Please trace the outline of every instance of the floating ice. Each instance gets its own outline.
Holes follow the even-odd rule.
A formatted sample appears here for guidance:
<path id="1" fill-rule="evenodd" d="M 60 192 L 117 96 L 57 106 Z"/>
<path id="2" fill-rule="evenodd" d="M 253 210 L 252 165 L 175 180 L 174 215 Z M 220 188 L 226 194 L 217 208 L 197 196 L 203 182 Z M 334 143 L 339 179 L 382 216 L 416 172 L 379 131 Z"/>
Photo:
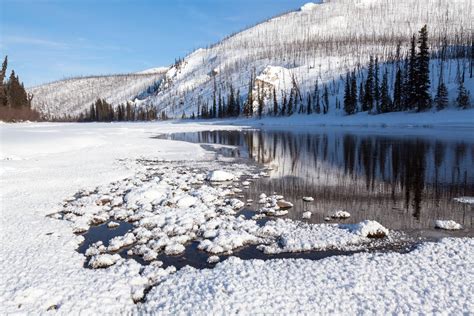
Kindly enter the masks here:
<path id="1" fill-rule="evenodd" d="M 216 171 L 212 171 L 207 175 L 206 180 L 213 182 L 219 182 L 230 181 L 234 180 L 235 176 L 231 173 L 221 170 L 214 170 Z"/>
<path id="2" fill-rule="evenodd" d="M 303 219 L 310 219 L 312 215 L 313 214 L 309 211 L 307 211 L 303 213 L 302 216 Z"/>
<path id="3" fill-rule="evenodd" d="M 336 210 L 338 211 L 334 211 L 330 216 L 331 218 L 340 219 L 345 219 L 350 217 L 351 216 L 349 212 L 342 210 Z"/>
<path id="4" fill-rule="evenodd" d="M 436 220 L 435 223 L 435 227 L 440 229 L 449 230 L 460 230 L 463 228 L 461 224 L 454 222 L 456 221 L 450 220 Z"/>
<path id="5" fill-rule="evenodd" d="M 314 200 L 314 198 L 313 197 L 305 196 L 307 197 L 303 197 L 302 200 L 305 202 L 313 202 Z"/>

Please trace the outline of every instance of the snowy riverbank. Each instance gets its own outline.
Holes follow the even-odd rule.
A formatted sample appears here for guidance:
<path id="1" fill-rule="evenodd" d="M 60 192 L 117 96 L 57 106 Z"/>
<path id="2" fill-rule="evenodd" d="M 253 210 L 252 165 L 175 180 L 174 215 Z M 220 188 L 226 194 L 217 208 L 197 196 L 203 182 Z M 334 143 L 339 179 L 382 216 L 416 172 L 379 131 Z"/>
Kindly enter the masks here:
<path id="1" fill-rule="evenodd" d="M 49 218 L 45 216 L 62 210 L 64 200 L 82 189 L 107 185 L 143 171 L 132 162 L 138 158 L 178 161 L 189 160 L 211 161 L 215 157 L 195 144 L 150 138 L 160 133 L 239 128 L 235 126 L 213 125 L 188 122 L 183 124 L 173 123 L 68 124 L 1 124 L 1 197 L 2 201 L 1 224 L 1 263 L 0 313 L 42 313 L 49 309 L 56 309 L 63 314 L 80 311 L 117 313 L 132 312 L 245 312 L 308 312 L 317 308 L 322 313 L 369 310 L 374 312 L 468 313 L 474 311 L 473 301 L 474 249 L 473 239 L 446 239 L 442 242 L 426 244 L 408 254 L 362 254 L 329 258 L 318 261 L 284 259 L 268 261 L 231 259 L 218 264 L 215 269 L 201 270 L 185 268 L 174 274 L 161 270 L 144 270 L 133 260 L 123 260 L 108 269 L 92 270 L 84 268 L 87 259 L 76 251 L 79 239 L 73 232 L 73 226 L 68 222 Z M 155 280 L 158 285 L 153 287 L 143 303 L 134 304 L 134 294 L 144 281 L 144 277 Z M 190 198 L 175 201 L 188 205 Z M 180 178 L 178 173 L 170 174 L 176 181 Z M 294 245 L 292 240 L 297 237 L 291 235 L 286 238 Z M 319 240 L 307 242 L 318 244 Z"/>
<path id="2" fill-rule="evenodd" d="M 474 129 L 474 109 L 464 110 L 449 109 L 438 112 L 432 111 L 418 113 L 414 112 L 397 112 L 374 115 L 370 115 L 365 112 L 352 115 L 340 115 L 332 113 L 325 115 L 315 115 L 295 114 L 289 117 L 278 117 L 264 116 L 261 120 L 256 117 L 248 119 L 243 118 L 224 120 L 199 120 L 205 124 L 224 124 L 261 127 L 259 126 L 277 127 L 306 128 L 310 126 L 317 126 L 321 127 L 328 126 L 365 127 L 377 127 L 417 128 L 415 127 L 428 128 L 440 127 L 447 128 L 465 128 Z M 186 119 L 184 122 L 190 121 Z"/>

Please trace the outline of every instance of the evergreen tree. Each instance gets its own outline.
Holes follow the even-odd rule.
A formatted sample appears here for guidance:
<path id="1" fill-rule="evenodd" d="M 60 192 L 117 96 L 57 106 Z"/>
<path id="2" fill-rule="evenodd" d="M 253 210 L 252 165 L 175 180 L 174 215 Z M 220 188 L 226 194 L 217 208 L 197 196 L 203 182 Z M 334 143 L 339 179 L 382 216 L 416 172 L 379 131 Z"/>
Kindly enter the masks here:
<path id="1" fill-rule="evenodd" d="M 470 107 L 470 97 L 469 93 L 466 89 L 464 85 L 464 79 L 462 78 L 459 82 L 458 91 L 458 95 L 456 99 L 457 106 L 462 109 L 466 109 Z"/>
<path id="2" fill-rule="evenodd" d="M 213 102 L 210 115 L 211 118 L 216 118 L 217 108 L 216 91 L 216 87 L 214 87 L 213 98 Z"/>
<path id="3" fill-rule="evenodd" d="M 7 106 L 7 94 L 5 80 L 8 62 L 8 56 L 5 56 L 5 58 L 2 64 L 2 67 L 0 71 L 0 106 Z"/>
<path id="4" fill-rule="evenodd" d="M 416 106 L 417 100 L 417 82 L 418 84 L 417 75 L 417 67 L 416 44 L 416 38 L 413 34 L 411 42 L 410 55 L 408 65 L 408 77 L 406 83 L 406 109 L 412 109 Z"/>
<path id="5" fill-rule="evenodd" d="M 309 92 L 307 96 L 307 101 L 306 114 L 309 115 L 312 113 L 311 95 Z"/>
<path id="6" fill-rule="evenodd" d="M 379 69 L 378 57 L 376 57 L 375 60 L 374 79 L 374 98 L 376 110 L 379 114 L 380 112 L 380 102 L 381 98 L 380 91 Z"/>
<path id="7" fill-rule="evenodd" d="M 317 80 L 316 82 L 314 92 L 314 98 L 315 108 L 315 112 L 318 114 L 320 114 L 321 110 L 320 98 L 319 93 L 319 84 Z"/>
<path id="8" fill-rule="evenodd" d="M 373 95 L 374 91 L 374 71 L 373 58 L 371 55 L 370 58 L 367 77 L 365 84 L 364 95 L 364 99 L 362 105 L 362 111 L 366 112 L 367 111 L 371 111 L 373 107 L 374 97 Z"/>
<path id="9" fill-rule="evenodd" d="M 344 109 L 346 113 L 346 114 L 350 115 L 354 113 L 353 107 L 352 107 L 351 88 L 350 79 L 349 74 L 346 74 L 345 88 L 344 93 Z"/>
<path id="10" fill-rule="evenodd" d="M 358 99 L 357 94 L 357 83 L 355 71 L 353 71 L 351 77 L 351 101 L 353 109 L 354 109 L 354 113 L 357 112 L 357 103 Z"/>
<path id="11" fill-rule="evenodd" d="M 251 75 L 249 83 L 248 92 L 246 103 L 245 103 L 243 112 L 245 116 L 250 117 L 253 115 L 253 79 Z"/>
<path id="12" fill-rule="evenodd" d="M 227 103 L 227 115 L 228 117 L 232 117 L 236 116 L 236 112 L 235 108 L 236 106 L 235 102 L 234 89 L 232 85 L 230 87 L 230 92 Z"/>
<path id="13" fill-rule="evenodd" d="M 361 106 L 362 107 L 363 107 L 364 99 L 364 82 L 363 77 L 359 85 L 359 87 L 358 100 Z"/>
<path id="14" fill-rule="evenodd" d="M 222 118 L 223 116 L 223 104 L 222 99 L 221 90 L 219 90 L 218 103 L 218 113 L 217 117 Z"/>
<path id="15" fill-rule="evenodd" d="M 241 112 L 241 104 L 240 93 L 240 89 L 237 90 L 237 91 L 235 103 L 235 115 L 236 117 L 240 116 Z"/>
<path id="16" fill-rule="evenodd" d="M 416 79 L 416 103 L 419 111 L 423 111 L 428 109 L 431 105 L 431 98 L 429 90 L 430 88 L 430 79 L 429 75 L 430 71 L 429 66 L 430 59 L 428 43 L 428 37 L 427 24 L 419 32 L 418 48 L 418 52 L 416 60 L 416 68 L 417 74 Z"/>
<path id="17" fill-rule="evenodd" d="M 392 110 L 392 102 L 389 94 L 388 83 L 388 72 L 389 71 L 385 70 L 382 81 L 381 89 L 380 94 L 381 94 L 380 99 L 380 112 L 382 113 L 391 112 Z"/>
<path id="18" fill-rule="evenodd" d="M 443 75 L 443 65 L 441 65 L 440 76 L 438 84 L 437 91 L 435 97 L 434 102 L 438 111 L 443 109 L 447 107 L 449 102 L 447 88 L 444 82 Z"/>
<path id="19" fill-rule="evenodd" d="M 287 115 L 290 116 L 293 114 L 294 97 L 293 95 L 295 90 L 291 89 L 287 107 Z"/>
<path id="20" fill-rule="evenodd" d="M 327 114 L 329 111 L 329 93 L 327 85 L 325 83 L 323 91 L 323 97 L 322 95 L 323 101 L 323 114 Z"/>
<path id="21" fill-rule="evenodd" d="M 276 116 L 278 115 L 278 103 L 276 94 L 276 90 L 274 86 L 273 88 L 273 115 Z"/>
<path id="22" fill-rule="evenodd" d="M 280 114 L 280 116 L 282 116 L 286 115 L 287 104 L 287 100 L 286 93 L 285 94 L 282 90 L 282 106 Z"/>
<path id="23" fill-rule="evenodd" d="M 264 100 L 263 85 L 261 88 L 259 84 L 257 88 L 258 90 L 258 99 L 257 97 L 258 105 L 258 116 L 261 120 L 262 117 L 264 105 Z"/>
<path id="24" fill-rule="evenodd" d="M 23 86 L 20 82 L 18 77 L 13 70 L 12 71 L 7 84 L 6 93 L 7 105 L 13 108 L 17 108 L 18 109 L 24 107 L 30 107 L 30 101 L 26 92 Z"/>
<path id="25" fill-rule="evenodd" d="M 394 111 L 398 111 L 402 110 L 402 106 L 403 86 L 403 78 L 402 71 L 400 67 L 398 67 L 396 75 L 395 84 L 394 82 L 393 102 L 393 109 Z"/>

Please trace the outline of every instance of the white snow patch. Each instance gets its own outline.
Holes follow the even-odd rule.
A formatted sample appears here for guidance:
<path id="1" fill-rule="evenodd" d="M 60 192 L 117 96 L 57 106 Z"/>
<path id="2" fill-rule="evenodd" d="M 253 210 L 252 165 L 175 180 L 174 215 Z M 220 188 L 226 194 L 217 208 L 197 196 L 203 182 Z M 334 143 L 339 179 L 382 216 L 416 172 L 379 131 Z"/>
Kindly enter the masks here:
<path id="1" fill-rule="evenodd" d="M 440 229 L 449 230 L 460 230 L 463 228 L 461 224 L 454 222 L 456 221 L 450 220 L 436 220 L 435 223 L 435 227 Z"/>
<path id="2" fill-rule="evenodd" d="M 207 175 L 206 179 L 209 181 L 214 182 L 219 182 L 230 181 L 234 180 L 235 176 L 232 173 L 221 170 L 214 170 L 216 171 L 212 171 Z"/>

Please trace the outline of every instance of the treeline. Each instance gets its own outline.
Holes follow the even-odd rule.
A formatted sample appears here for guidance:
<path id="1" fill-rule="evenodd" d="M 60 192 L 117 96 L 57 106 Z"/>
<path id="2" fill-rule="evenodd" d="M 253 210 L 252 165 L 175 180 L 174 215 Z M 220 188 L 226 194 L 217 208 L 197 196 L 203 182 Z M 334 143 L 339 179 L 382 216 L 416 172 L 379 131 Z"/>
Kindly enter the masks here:
<path id="1" fill-rule="evenodd" d="M 168 119 L 164 111 L 159 116 L 155 107 L 138 107 L 128 102 L 125 104 L 121 104 L 115 107 L 104 99 L 97 99 L 84 114 L 83 112 L 77 119 L 71 118 L 64 118 L 64 120 L 69 121 L 77 120 L 81 122 L 102 122 L 125 121 L 150 121 L 160 119 L 164 120 Z"/>
<path id="2" fill-rule="evenodd" d="M 402 56 L 402 44 L 398 44 L 390 62 L 381 65 L 377 56 L 371 56 L 366 70 L 359 68 L 347 73 L 345 80 L 341 78 L 344 89 L 343 95 L 339 94 L 339 84 L 336 80 L 320 85 L 317 80 L 313 88 L 302 92 L 296 76 L 292 75 L 289 91 L 282 91 L 278 93 L 273 85 L 256 78 L 254 70 L 250 76 L 246 98 L 240 98 L 240 90 L 235 91 L 232 85 L 227 89 L 228 93 L 224 96 L 222 87 L 218 88 L 215 79 L 211 100 L 204 102 L 199 98 L 197 103 L 197 114 L 193 112 L 189 118 L 222 118 L 243 116 L 250 117 L 267 115 L 274 116 L 289 116 L 295 114 L 327 114 L 331 108 L 338 110 L 343 109 L 346 114 L 350 115 L 360 112 L 367 112 L 371 114 L 378 114 L 399 111 L 425 111 L 431 109 L 442 110 L 449 105 L 448 89 L 444 77 L 444 68 L 448 58 L 458 60 L 456 79 L 457 85 L 457 93 L 454 106 L 464 110 L 471 106 L 470 95 L 464 84 L 467 71 L 459 65 L 466 59 L 470 59 L 469 77 L 473 77 L 474 43 L 472 39 L 469 44 L 450 47 L 446 42 L 440 51 L 430 52 L 428 44 L 428 29 L 426 25 L 417 33 L 412 36 L 408 53 Z M 434 57 L 440 64 L 439 78 L 435 96 L 431 95 L 430 63 Z M 186 118 L 184 111 L 181 118 Z"/>
<path id="3" fill-rule="evenodd" d="M 430 92 L 430 54 L 428 44 L 428 32 L 426 24 L 419 32 L 418 40 L 413 34 L 408 58 L 402 59 L 398 58 L 396 64 L 396 74 L 393 86 L 389 88 L 388 71 L 387 67 L 380 80 L 380 75 L 378 59 L 371 56 L 368 67 L 367 78 L 362 80 L 359 86 L 357 86 L 355 70 L 346 75 L 344 94 L 344 109 L 348 116 L 359 111 L 367 111 L 374 114 L 408 110 L 425 111 L 434 107 L 439 111 L 449 106 L 448 90 L 444 81 L 443 72 L 445 58 L 441 55 L 440 75 L 434 99 Z M 465 74 L 464 70 L 457 75 L 458 87 L 458 93 L 456 99 L 456 106 L 462 109 L 470 108 L 470 95 L 464 86 Z M 472 46 L 472 54 L 474 54 L 474 46 Z"/>
<path id="4" fill-rule="evenodd" d="M 0 120 L 10 122 L 16 121 L 35 120 L 35 121 L 41 119 L 40 114 L 31 107 L 31 103 L 33 98 L 33 95 L 26 92 L 23 84 L 13 69 L 7 81 L 5 80 L 7 72 L 8 62 L 8 56 L 5 56 L 0 73 Z"/>

